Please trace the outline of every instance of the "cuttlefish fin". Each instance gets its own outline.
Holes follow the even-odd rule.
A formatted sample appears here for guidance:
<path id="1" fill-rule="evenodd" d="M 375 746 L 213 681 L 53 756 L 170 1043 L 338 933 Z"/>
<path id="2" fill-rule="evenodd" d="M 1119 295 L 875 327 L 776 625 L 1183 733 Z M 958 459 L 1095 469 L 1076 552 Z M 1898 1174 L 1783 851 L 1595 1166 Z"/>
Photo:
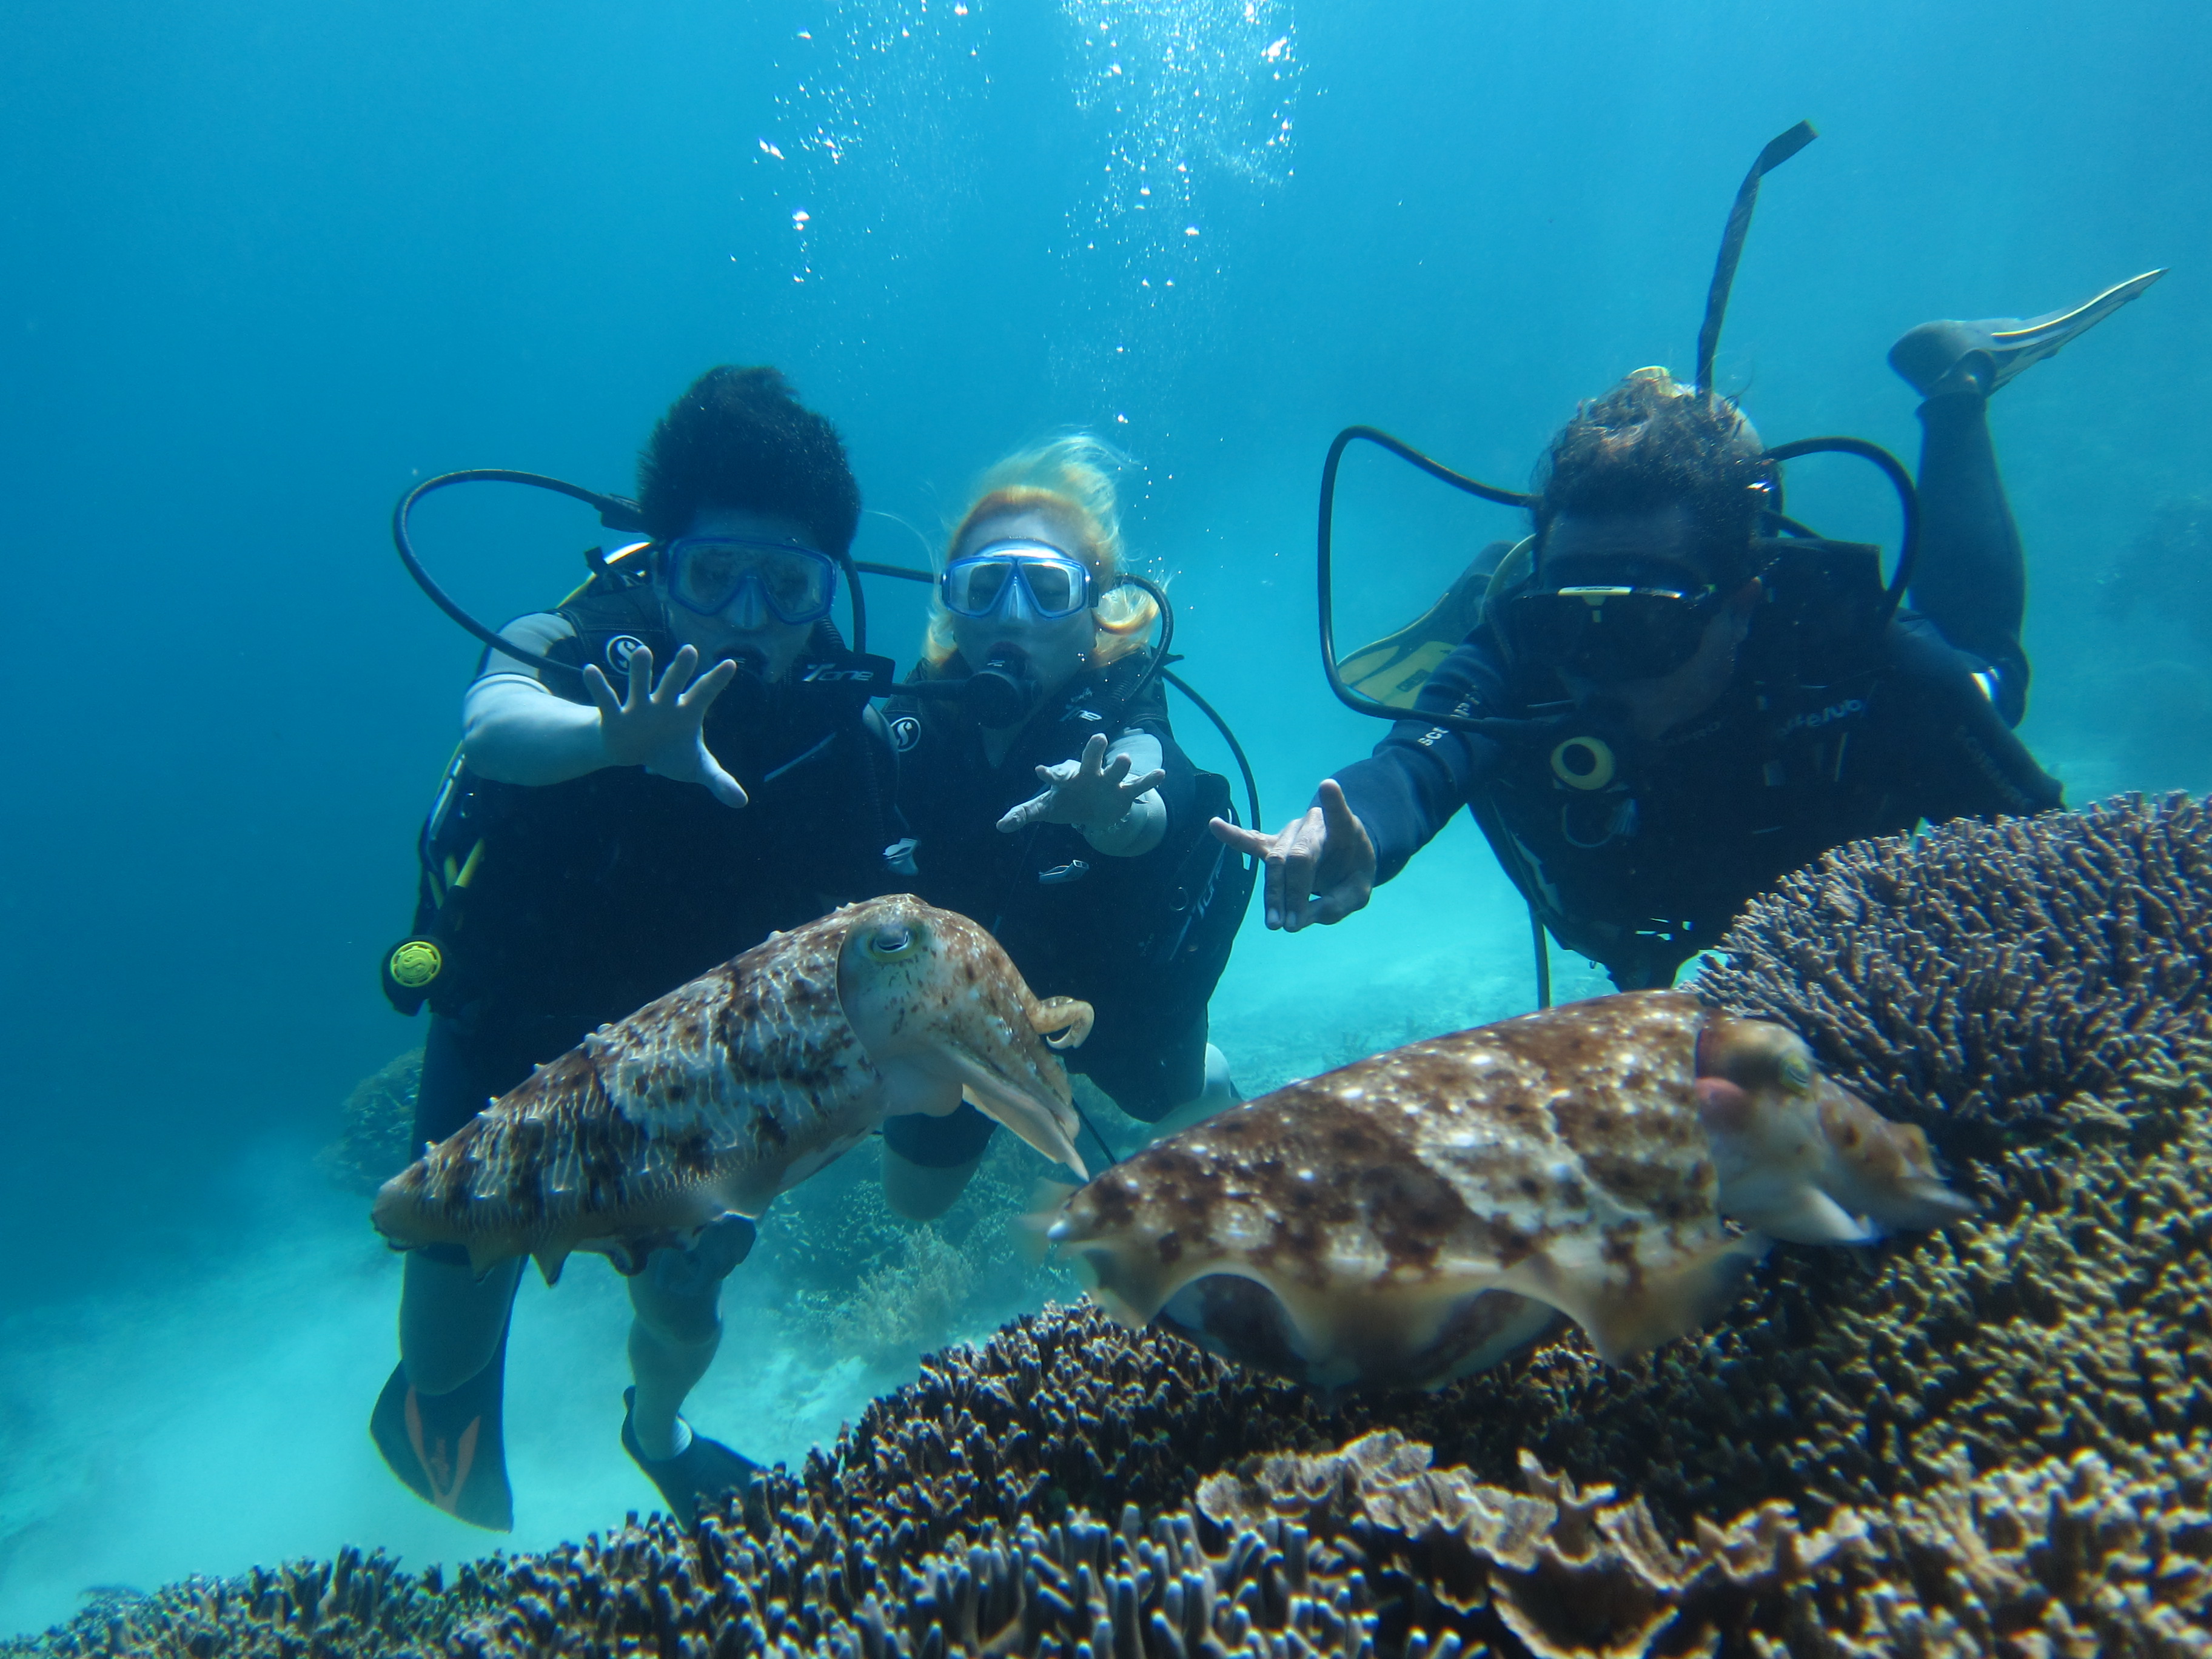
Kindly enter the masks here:
<path id="1" fill-rule="evenodd" d="M 1739 1294 L 1745 1274 L 1765 1255 L 1771 1242 L 1760 1234 L 1725 1238 L 1709 1249 L 1684 1255 L 1667 1263 L 1646 1266 L 1625 1284 L 1615 1267 L 1597 1266 L 1587 1271 L 1565 1268 L 1544 1255 L 1533 1257 L 1508 1271 L 1499 1285 L 1547 1303 L 1566 1314 L 1586 1331 L 1602 1359 L 1617 1365 L 1668 1340 L 1698 1329 L 1718 1316 Z"/>
<path id="2" fill-rule="evenodd" d="M 946 1048 L 940 1057 L 960 1079 L 963 1098 L 988 1117 L 1007 1127 L 1041 1154 L 1070 1169 L 1082 1180 L 1089 1180 L 1088 1170 L 1073 1141 L 1078 1127 L 1072 1108 L 1051 1109 L 1043 1102 L 1006 1085 L 981 1064 L 960 1049 Z"/>

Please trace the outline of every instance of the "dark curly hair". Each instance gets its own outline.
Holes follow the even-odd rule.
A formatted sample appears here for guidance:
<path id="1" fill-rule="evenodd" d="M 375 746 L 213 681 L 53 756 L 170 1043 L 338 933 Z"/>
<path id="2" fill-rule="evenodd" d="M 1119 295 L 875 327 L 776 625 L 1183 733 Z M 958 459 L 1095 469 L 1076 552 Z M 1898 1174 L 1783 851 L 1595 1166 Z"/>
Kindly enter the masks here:
<path id="1" fill-rule="evenodd" d="M 841 558 L 848 553 L 857 527 L 861 500 L 842 441 L 831 422 L 800 404 L 782 374 L 774 368 L 725 366 L 708 370 L 674 403 L 656 427 L 640 459 L 638 497 L 648 532 L 663 542 L 684 534 L 702 507 L 741 507 L 793 519 L 821 550 Z"/>
<path id="2" fill-rule="evenodd" d="M 1764 459 L 1754 433 L 1733 402 L 1686 392 L 1662 371 L 1640 370 L 1589 404 L 1557 434 L 1538 471 L 1534 512 L 1540 548 L 1552 522 L 1563 514 L 1629 514 L 1678 504 L 1687 511 L 1697 532 L 1700 561 L 1713 579 L 1724 586 L 1753 575 L 1750 545 L 1762 509 L 1779 507 L 1774 465 Z"/>

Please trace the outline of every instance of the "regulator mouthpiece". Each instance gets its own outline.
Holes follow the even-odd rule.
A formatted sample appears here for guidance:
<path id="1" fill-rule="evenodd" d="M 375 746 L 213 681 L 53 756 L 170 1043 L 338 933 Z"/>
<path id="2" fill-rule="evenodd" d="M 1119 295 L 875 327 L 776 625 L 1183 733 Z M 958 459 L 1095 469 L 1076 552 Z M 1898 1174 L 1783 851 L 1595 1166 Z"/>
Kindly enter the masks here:
<path id="1" fill-rule="evenodd" d="M 1034 710 L 1040 700 L 1040 689 L 1020 653 L 1002 647 L 969 677 L 962 690 L 963 708 L 982 726 L 1000 730 L 1021 724 Z"/>

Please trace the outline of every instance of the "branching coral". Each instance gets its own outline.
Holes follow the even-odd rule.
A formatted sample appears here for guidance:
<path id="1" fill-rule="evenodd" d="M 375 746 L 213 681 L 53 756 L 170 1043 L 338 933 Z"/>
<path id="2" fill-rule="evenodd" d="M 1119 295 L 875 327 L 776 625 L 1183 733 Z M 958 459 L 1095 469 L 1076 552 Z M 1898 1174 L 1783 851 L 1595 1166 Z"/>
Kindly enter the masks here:
<path id="1" fill-rule="evenodd" d="M 1751 903 L 1696 983 L 1716 1005 L 1778 1019 L 1803 1034 L 1826 1069 L 1887 1115 L 1922 1121 L 1939 1145 L 1984 1145 L 1961 1128 L 2048 1126 L 2071 1101 L 2112 1096 L 2174 1041 L 2205 1032 L 2212 981 L 2212 808 L 2179 796 L 2153 803 L 2128 796 L 2076 811 L 1989 823 L 1961 819 L 1923 834 L 1849 843 Z"/>
<path id="2" fill-rule="evenodd" d="M 2190 1498 L 2120 1482 L 2090 1453 L 1951 1487 L 1866 1515 L 1844 1510 L 1809 1531 L 1780 1503 L 1672 1536 L 1638 1499 L 1577 1485 L 1524 1455 L 1516 1488 L 1484 1484 L 1465 1468 L 1432 1468 L 1430 1449 L 1385 1431 L 1323 1455 L 1255 1457 L 1200 1483 L 1194 1503 L 1150 1512 L 1128 1504 L 1111 1527 L 1079 1511 L 1057 1521 L 968 1522 L 938 1535 L 872 1508 L 827 1517 L 787 1478 L 772 1476 L 774 1522 L 711 1516 L 688 1534 L 660 1516 L 540 1555 L 465 1569 L 453 1587 L 393 1572 L 380 1557 L 174 1589 L 106 1625 L 88 1617 L 18 1650 L 77 1659 L 104 1653 L 359 1656 L 442 1652 L 457 1659 L 745 1659 L 769 1654 L 851 1659 L 939 1659 L 955 1652 L 1061 1659 L 1373 1659 L 1680 1656 L 2070 1655 L 2156 1659 L 2212 1651 L 2202 1620 L 2212 1580 L 2204 1459 L 2175 1472 Z"/>
<path id="3" fill-rule="evenodd" d="M 412 1141 L 415 1108 L 423 1054 L 418 1048 L 395 1057 L 378 1071 L 357 1083 L 342 1108 L 339 1137 L 318 1156 L 318 1165 L 334 1183 L 348 1190 L 373 1195 L 388 1178 L 402 1170 L 421 1151 Z"/>
<path id="4" fill-rule="evenodd" d="M 95 1659 L 96 1656 L 159 1655 L 164 1659 L 372 1659 L 436 1653 L 456 1624 L 492 1613 L 507 1603 L 503 1563 L 495 1560 L 463 1567 L 449 1586 L 436 1568 L 419 1577 L 401 1571 L 390 1556 L 346 1549 L 331 1562 L 300 1561 L 274 1571 L 258 1568 L 236 1579 L 192 1578 L 148 1595 L 105 1591 L 77 1618 L 37 1638 L 0 1641 L 3 1659 Z"/>

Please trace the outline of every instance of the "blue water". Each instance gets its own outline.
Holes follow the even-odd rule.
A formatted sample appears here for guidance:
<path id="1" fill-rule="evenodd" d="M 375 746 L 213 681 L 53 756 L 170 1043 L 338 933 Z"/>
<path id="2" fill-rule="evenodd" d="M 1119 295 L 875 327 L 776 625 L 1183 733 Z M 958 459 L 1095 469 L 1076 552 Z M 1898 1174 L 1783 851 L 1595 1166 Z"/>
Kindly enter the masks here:
<path id="1" fill-rule="evenodd" d="M 1353 420 L 1383 425 L 1478 475 L 1516 484 L 1573 404 L 1643 362 L 1687 362 L 1718 228 L 1748 158 L 1801 116 L 1824 137 L 1767 184 L 1719 364 L 1770 441 L 1843 430 L 1912 452 L 1912 396 L 1881 364 L 1890 339 L 1929 316 L 2040 313 L 2158 264 L 2175 270 L 2149 297 L 2001 394 L 1993 417 L 2032 559 L 2035 702 L 2025 734 L 2076 797 L 2212 781 L 2212 679 L 2185 619 L 2154 605 L 2124 629 L 2100 611 L 2100 584 L 2162 501 L 2212 487 L 2197 431 L 2211 333 L 2207 21 L 2191 3 L 1499 4 L 1110 0 L 639 4 L 112 3 L 7 10 L 0 182 L 0 460 L 12 614 L 0 939 L 8 1077 L 0 1097 L 0 1632 L 64 1617 L 82 1589 L 382 1541 L 418 1563 L 491 1542 L 424 1509 L 383 1474 L 362 1426 L 390 1360 L 394 1267 L 309 1164 L 352 1083 L 420 1038 L 378 998 L 373 964 L 409 919 L 412 834 L 449 744 L 474 649 L 408 586 L 384 538 L 390 502 L 413 479 L 459 465 L 523 466 L 623 490 L 649 422 L 709 362 L 774 362 L 844 430 L 871 507 L 860 556 L 914 561 L 993 457 L 1052 429 L 1087 426 L 1132 453 L 1130 544 L 1176 595 L 1190 672 L 1243 732 L 1278 820 L 1376 732 L 1326 698 L 1311 644 L 1313 483 L 1329 434 Z M 1248 933 L 1216 1005 L 1216 1038 L 1255 1085 L 1529 1003 L 1525 922 L 1472 830 L 1460 827 L 1350 925 L 1291 939 Z M 623 1309 L 611 1275 L 583 1272 L 525 1300 L 511 1375 L 520 1543 L 543 1543 L 651 1498 L 613 1443 Z M 1346 639 L 1413 615 L 1509 516 L 1457 502 L 1368 455 L 1346 472 Z M 565 592 L 594 526 L 564 506 L 489 490 L 425 509 L 422 538 L 466 602 L 503 617 Z M 738 1290 L 725 1355 L 692 1413 L 708 1428 L 748 1420 L 757 1454 L 796 1456 L 891 1375 L 781 1346 Z M 1888 536 L 1883 499 L 1839 461 L 1793 479 L 1792 508 L 1838 534 Z M 918 614 L 906 596 L 878 594 L 873 643 L 909 655 Z"/>

